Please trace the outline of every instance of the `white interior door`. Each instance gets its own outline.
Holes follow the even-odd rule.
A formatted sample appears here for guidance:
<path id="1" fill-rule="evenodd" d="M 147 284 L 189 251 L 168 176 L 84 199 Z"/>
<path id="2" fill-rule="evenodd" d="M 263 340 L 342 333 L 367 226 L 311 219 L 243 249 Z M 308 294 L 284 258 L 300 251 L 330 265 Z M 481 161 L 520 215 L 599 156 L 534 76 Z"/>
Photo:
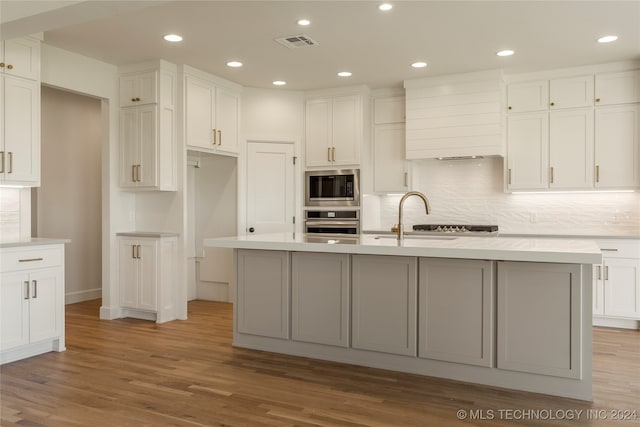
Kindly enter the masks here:
<path id="1" fill-rule="evenodd" d="M 294 232 L 294 227 L 293 219 L 294 215 L 294 166 L 293 162 L 294 152 L 294 144 L 278 143 L 249 142 L 248 146 L 247 183 L 247 233 L 262 233 Z"/>

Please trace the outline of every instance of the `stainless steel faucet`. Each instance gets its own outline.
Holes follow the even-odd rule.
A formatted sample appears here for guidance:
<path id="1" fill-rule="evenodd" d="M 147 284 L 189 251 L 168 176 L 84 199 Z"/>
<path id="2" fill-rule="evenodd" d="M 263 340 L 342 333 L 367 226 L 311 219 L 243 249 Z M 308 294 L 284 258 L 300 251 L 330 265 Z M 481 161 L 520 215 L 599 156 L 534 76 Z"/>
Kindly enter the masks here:
<path id="1" fill-rule="evenodd" d="M 392 228 L 392 231 L 397 231 L 397 240 L 401 242 L 404 238 L 403 212 L 403 205 L 406 199 L 412 196 L 416 196 L 420 197 L 423 201 L 426 209 L 426 214 L 430 214 L 430 208 L 429 203 L 427 197 L 423 193 L 415 191 L 410 191 L 405 194 L 400 200 L 399 204 L 397 229 Z"/>

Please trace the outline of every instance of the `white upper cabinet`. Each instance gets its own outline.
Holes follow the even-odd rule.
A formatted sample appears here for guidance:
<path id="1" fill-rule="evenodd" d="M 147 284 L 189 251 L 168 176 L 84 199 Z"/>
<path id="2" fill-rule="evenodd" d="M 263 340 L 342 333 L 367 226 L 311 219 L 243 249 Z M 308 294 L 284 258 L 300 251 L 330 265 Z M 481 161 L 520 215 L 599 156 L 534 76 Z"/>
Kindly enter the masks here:
<path id="1" fill-rule="evenodd" d="M 581 189 L 593 187 L 594 118 L 593 109 L 568 109 L 570 110 L 554 111 L 550 113 L 549 132 L 549 187 L 555 189 Z"/>
<path id="2" fill-rule="evenodd" d="M 504 155 L 503 120 L 503 97 L 504 87 L 501 72 L 495 71 L 481 72 L 404 81 L 406 92 L 406 159 L 422 159 L 426 158 Z"/>
<path id="3" fill-rule="evenodd" d="M 600 106 L 616 104 L 635 103 L 640 102 L 640 70 L 616 72 L 596 74 L 595 79 L 595 100 L 596 106 Z"/>
<path id="4" fill-rule="evenodd" d="M 121 104 L 126 105 L 120 109 L 120 186 L 132 190 L 146 190 L 177 191 L 177 145 L 176 122 L 176 66 L 163 61 L 155 61 L 151 63 L 136 64 L 125 67 L 127 71 L 121 76 Z M 131 99 L 141 99 L 132 103 Z M 122 94 L 126 94 L 127 98 L 123 98 Z M 149 70 L 153 65 L 156 69 Z"/>
<path id="5" fill-rule="evenodd" d="M 508 190 L 535 190 L 548 188 L 548 141 L 549 137 L 548 128 L 549 123 L 548 112 L 535 112 L 510 115 L 507 120 L 507 136 L 508 136 L 506 181 Z"/>
<path id="6" fill-rule="evenodd" d="M 356 165 L 360 164 L 360 153 L 363 136 L 363 99 L 361 95 L 347 95 L 307 99 L 305 111 L 305 129 L 306 165 L 310 167 L 321 166 Z"/>
<path id="7" fill-rule="evenodd" d="M 401 96 L 385 98 L 377 98 L 374 102 L 374 124 L 376 125 L 380 124 L 403 123 L 405 122 L 405 98 Z"/>
<path id="8" fill-rule="evenodd" d="M 129 75 L 124 75 L 120 77 L 120 107 L 157 103 L 158 101 L 157 93 L 158 71 L 152 71 L 148 72 L 136 73 Z"/>
<path id="9" fill-rule="evenodd" d="M 389 98 L 378 98 L 374 100 L 373 152 L 374 156 L 374 191 L 379 193 L 406 192 L 409 187 L 408 163 L 405 158 L 405 150 L 404 97 L 391 97 Z"/>
<path id="10" fill-rule="evenodd" d="M 548 110 L 549 100 L 548 80 L 539 80 L 535 81 L 509 84 L 507 88 L 507 108 L 509 112 L 523 112 L 544 111 Z"/>
<path id="11" fill-rule="evenodd" d="M 594 80 L 593 75 L 580 76 L 567 78 L 554 79 L 549 82 L 549 106 L 550 110 L 583 107 L 593 106 L 594 100 Z"/>
<path id="12" fill-rule="evenodd" d="M 11 39 L 3 42 L 2 50 L 2 54 L 0 58 L 0 73 L 4 73 L 8 75 L 16 76 L 33 80 L 40 80 L 40 41 L 33 38 L 26 37 L 26 38 Z"/>
<path id="13" fill-rule="evenodd" d="M 640 186 L 640 104 L 629 104 L 625 105 L 597 108 L 595 112 L 595 187 L 602 189 L 612 188 L 613 189 L 636 188 Z"/>
<path id="14" fill-rule="evenodd" d="M 220 154 L 235 155 L 239 154 L 238 138 L 240 95 L 238 91 L 217 85 L 213 82 L 213 77 L 195 70 L 198 76 L 187 74 L 191 69 L 185 68 L 184 82 L 185 92 L 185 134 L 187 148 L 199 151 L 213 152 Z"/>

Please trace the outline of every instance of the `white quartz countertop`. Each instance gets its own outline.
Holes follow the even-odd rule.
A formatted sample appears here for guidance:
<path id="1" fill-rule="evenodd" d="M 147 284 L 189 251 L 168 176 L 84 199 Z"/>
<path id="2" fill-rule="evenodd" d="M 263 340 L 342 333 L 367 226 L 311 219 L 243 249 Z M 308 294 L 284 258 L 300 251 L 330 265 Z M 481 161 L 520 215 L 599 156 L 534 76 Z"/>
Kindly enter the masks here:
<path id="1" fill-rule="evenodd" d="M 204 239 L 204 246 L 224 248 L 274 250 L 292 251 L 382 255 L 494 260 L 538 262 L 596 264 L 602 262 L 602 254 L 597 244 L 593 240 L 579 239 L 561 239 L 497 237 L 406 236 L 404 242 L 398 242 L 394 235 L 359 235 L 350 237 L 297 233 L 274 233 Z"/>
<path id="2" fill-rule="evenodd" d="M 30 238 L 28 239 L 13 241 L 0 242 L 0 248 L 22 247 L 27 246 L 47 245 L 58 244 L 66 244 L 71 242 L 71 239 L 57 238 Z"/>

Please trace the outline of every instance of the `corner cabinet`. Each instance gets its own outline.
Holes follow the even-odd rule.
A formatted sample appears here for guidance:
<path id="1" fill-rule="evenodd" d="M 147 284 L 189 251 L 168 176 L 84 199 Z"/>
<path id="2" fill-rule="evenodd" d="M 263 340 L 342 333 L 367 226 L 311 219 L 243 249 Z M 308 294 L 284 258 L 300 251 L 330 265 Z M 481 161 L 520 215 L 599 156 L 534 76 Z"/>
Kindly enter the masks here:
<path id="1" fill-rule="evenodd" d="M 27 246 L 1 249 L 0 300 L 0 362 L 5 363 L 51 351 L 65 351 L 64 314 L 64 244 L 52 244 L 50 245 Z"/>
<path id="2" fill-rule="evenodd" d="M 184 90 L 185 120 L 185 140 L 188 149 L 224 155 L 238 156 L 239 152 L 239 122 L 240 100 L 240 87 L 235 84 L 197 70 L 184 66 L 183 82 Z"/>
<path id="3" fill-rule="evenodd" d="M 177 167 L 176 100 L 176 66 L 162 61 L 155 61 L 151 63 L 137 64 L 121 68 L 120 87 L 120 162 L 120 186 L 128 190 L 146 190 L 177 191 Z M 155 67 L 151 71 L 148 67 Z"/>
<path id="4" fill-rule="evenodd" d="M 40 41 L 29 37 L 17 39 L 7 40 L 2 43 L 2 55 L 0 71 L 0 184 L 36 187 L 40 186 L 40 160 L 41 156 L 40 123 L 41 112 L 40 89 Z"/>
<path id="5" fill-rule="evenodd" d="M 324 97 L 307 99 L 305 107 L 305 143 L 306 163 L 307 167 L 328 166 L 359 165 L 361 148 L 363 137 L 364 120 L 363 113 L 363 95 L 347 95 L 343 96 Z"/>
<path id="6" fill-rule="evenodd" d="M 157 233 L 119 233 L 118 238 L 118 272 L 120 303 L 123 317 L 132 317 L 155 321 L 161 323 L 176 319 L 177 265 L 177 235 Z"/>

